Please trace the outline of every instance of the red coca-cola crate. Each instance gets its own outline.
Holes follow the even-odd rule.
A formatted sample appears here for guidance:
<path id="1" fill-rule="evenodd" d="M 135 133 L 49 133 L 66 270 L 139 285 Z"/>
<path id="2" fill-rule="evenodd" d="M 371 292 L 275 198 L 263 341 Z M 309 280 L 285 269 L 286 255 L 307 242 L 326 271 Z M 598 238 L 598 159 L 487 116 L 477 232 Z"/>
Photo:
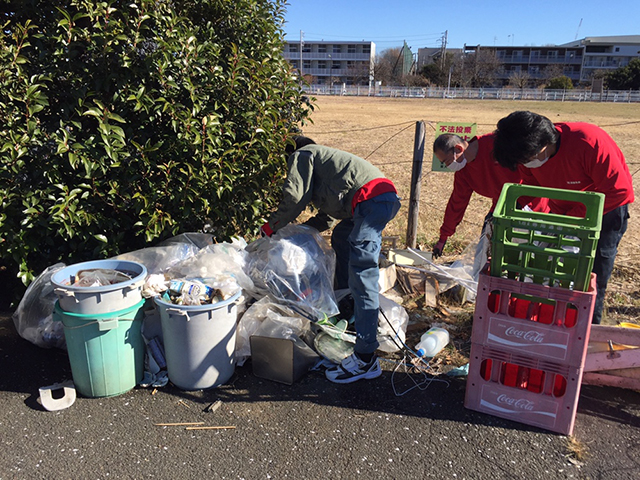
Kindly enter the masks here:
<path id="1" fill-rule="evenodd" d="M 479 275 L 478 287 L 472 332 L 472 342 L 506 351 L 568 364 L 572 366 L 582 366 L 585 360 L 596 293 L 595 273 L 591 275 L 589 290 L 585 292 L 516 281 L 511 279 L 490 276 L 485 271 Z"/>
<path id="2" fill-rule="evenodd" d="M 524 355 L 519 355 L 479 344 L 472 343 L 465 399 L 465 407 L 469 409 L 567 435 L 571 435 L 574 425 L 583 371 L 582 367 L 577 367 L 555 362 L 551 362 Z"/>

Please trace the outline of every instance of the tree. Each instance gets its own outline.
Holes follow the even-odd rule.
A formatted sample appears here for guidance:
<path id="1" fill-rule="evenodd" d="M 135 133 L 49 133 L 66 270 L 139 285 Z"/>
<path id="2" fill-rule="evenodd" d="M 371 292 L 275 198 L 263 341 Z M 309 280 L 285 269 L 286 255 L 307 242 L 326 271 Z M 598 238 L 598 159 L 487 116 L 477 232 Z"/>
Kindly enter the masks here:
<path id="1" fill-rule="evenodd" d="M 368 85 L 370 80 L 371 74 L 371 70 L 369 64 L 358 63 L 356 64 L 347 66 L 347 78 L 352 84 L 357 85 Z"/>
<path id="2" fill-rule="evenodd" d="M 285 0 L 239 0 L 234 2 L 210 0 L 151 0 L 94 2 L 86 0 L 5 0 L 0 35 L 0 216 L 0 260 L 27 283 L 46 267 L 62 260 L 67 263 L 100 258 L 137 249 L 181 232 L 207 230 L 219 240 L 255 233 L 265 214 L 277 204 L 279 185 L 285 171 L 284 141 L 305 120 L 312 106 L 305 102 L 299 84 L 281 53 Z"/>
<path id="3" fill-rule="evenodd" d="M 566 76 L 564 75 L 550 79 L 545 89 L 561 89 L 570 90 L 574 88 L 572 80 Z"/>
<path id="4" fill-rule="evenodd" d="M 374 71 L 375 73 L 375 80 L 381 82 L 386 85 L 395 85 L 400 83 L 400 80 L 398 76 L 394 74 L 395 67 L 399 60 L 402 51 L 402 47 L 397 47 L 391 48 L 385 50 L 376 56 Z"/>
<path id="5" fill-rule="evenodd" d="M 496 56 L 494 51 L 485 49 L 478 49 L 472 53 L 458 58 L 458 65 L 454 66 L 454 71 L 458 73 L 456 80 L 464 87 L 486 87 L 494 85 L 497 77 L 497 74 L 501 67 L 501 63 Z"/>
<path id="6" fill-rule="evenodd" d="M 509 76 L 509 86 L 516 87 L 522 89 L 526 88 L 529 84 L 531 78 L 530 74 L 526 71 L 521 70 L 512 72 Z"/>
<path id="7" fill-rule="evenodd" d="M 640 58 L 632 59 L 627 66 L 619 68 L 606 74 L 605 79 L 606 84 L 609 89 L 616 90 L 640 89 Z"/>
<path id="8" fill-rule="evenodd" d="M 430 63 L 425 65 L 424 65 L 419 73 L 422 76 L 432 84 L 440 86 L 445 85 L 447 81 L 446 76 L 438 64 L 434 63 Z"/>

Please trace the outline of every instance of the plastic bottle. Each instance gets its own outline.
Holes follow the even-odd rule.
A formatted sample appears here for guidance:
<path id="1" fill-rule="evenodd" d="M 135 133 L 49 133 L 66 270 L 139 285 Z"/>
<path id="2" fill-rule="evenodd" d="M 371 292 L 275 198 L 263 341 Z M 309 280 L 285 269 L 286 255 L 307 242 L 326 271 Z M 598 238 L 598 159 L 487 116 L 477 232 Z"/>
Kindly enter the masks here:
<path id="1" fill-rule="evenodd" d="M 415 347 L 416 353 L 421 357 L 432 357 L 439 353 L 449 342 L 449 334 L 447 330 L 437 327 L 432 327 L 422 335 L 420 340 Z"/>
<path id="2" fill-rule="evenodd" d="M 170 292 L 176 295 L 187 295 L 196 298 L 200 298 L 206 301 L 211 301 L 215 293 L 214 289 L 197 280 L 171 280 L 168 288 Z"/>

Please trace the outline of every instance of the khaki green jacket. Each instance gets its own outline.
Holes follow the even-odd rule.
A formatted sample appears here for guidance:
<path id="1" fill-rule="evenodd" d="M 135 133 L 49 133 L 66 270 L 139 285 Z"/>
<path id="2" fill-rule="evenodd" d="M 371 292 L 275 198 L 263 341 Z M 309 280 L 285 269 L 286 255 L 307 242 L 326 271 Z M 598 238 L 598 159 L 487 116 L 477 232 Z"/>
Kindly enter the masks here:
<path id="1" fill-rule="evenodd" d="M 310 203 L 319 211 L 315 218 L 306 223 L 322 231 L 330 228 L 334 219 L 352 218 L 352 200 L 357 191 L 365 184 L 375 179 L 384 177 L 381 171 L 367 161 L 350 153 L 324 146 L 311 144 L 297 150 L 288 158 L 288 173 L 283 188 L 283 196 L 278 208 L 268 222 L 274 232 L 282 228 L 296 219 Z"/>

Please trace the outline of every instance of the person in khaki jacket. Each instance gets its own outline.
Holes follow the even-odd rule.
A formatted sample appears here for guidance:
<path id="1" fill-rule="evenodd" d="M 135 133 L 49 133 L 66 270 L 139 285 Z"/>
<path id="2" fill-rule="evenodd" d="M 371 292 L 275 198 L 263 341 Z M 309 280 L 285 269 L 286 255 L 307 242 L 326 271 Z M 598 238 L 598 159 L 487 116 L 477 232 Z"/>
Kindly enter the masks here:
<path id="1" fill-rule="evenodd" d="M 349 288 L 354 300 L 356 339 L 354 353 L 337 366 L 326 370 L 327 379 L 337 383 L 349 383 L 362 379 L 371 379 L 380 376 L 382 372 L 375 352 L 378 346 L 377 335 L 379 300 L 379 270 L 378 263 L 382 240 L 382 233 L 388 222 L 394 218 L 401 206 L 395 186 L 380 170 L 365 160 L 347 152 L 317 144 L 308 137 L 296 136 L 294 145 L 287 145 L 288 161 L 288 173 L 283 188 L 282 199 L 277 209 L 261 229 L 263 233 L 269 236 L 293 221 L 312 203 L 318 214 L 304 223 L 321 231 L 328 230 L 337 221 L 332 233 L 331 243 L 336 255 L 335 289 Z"/>

